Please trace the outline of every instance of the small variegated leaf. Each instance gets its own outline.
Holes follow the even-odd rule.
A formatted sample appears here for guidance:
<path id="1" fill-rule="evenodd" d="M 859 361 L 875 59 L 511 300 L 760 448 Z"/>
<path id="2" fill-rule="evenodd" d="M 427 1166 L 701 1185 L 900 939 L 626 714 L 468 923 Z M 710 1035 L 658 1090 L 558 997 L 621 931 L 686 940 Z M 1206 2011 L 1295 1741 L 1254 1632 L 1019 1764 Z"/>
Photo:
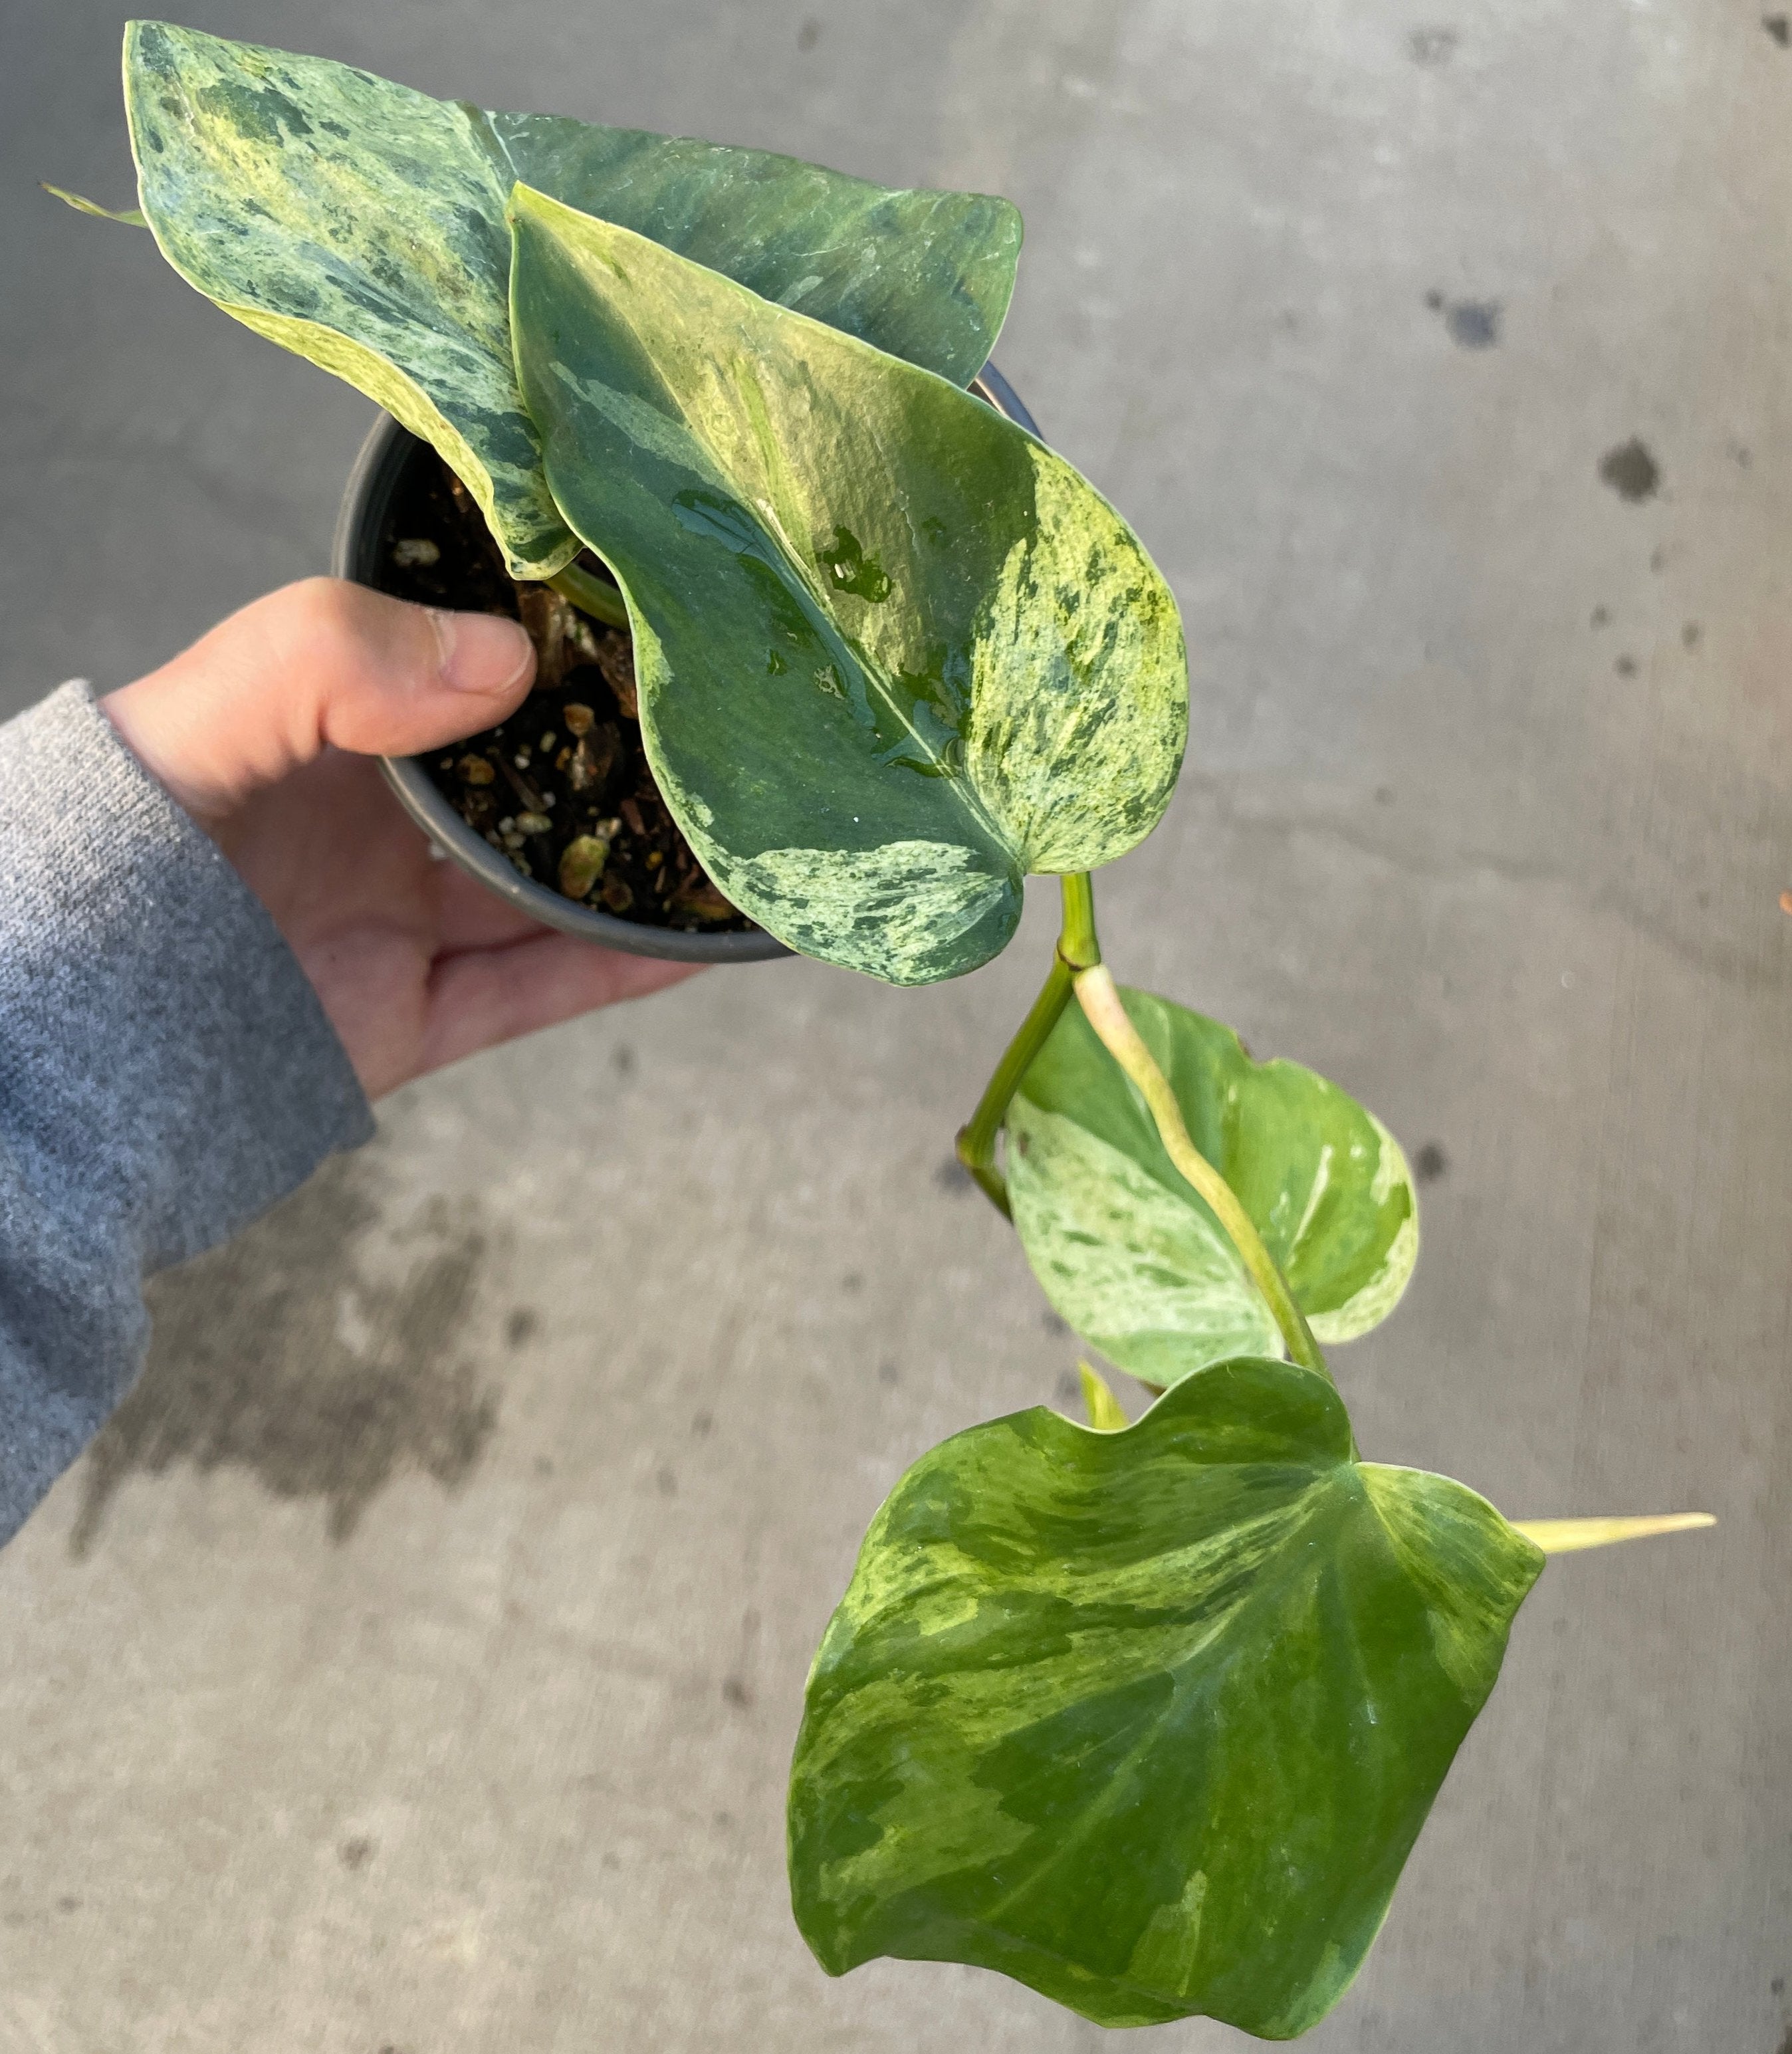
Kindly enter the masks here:
<path id="1" fill-rule="evenodd" d="M 519 187 L 513 205 L 513 321 L 522 390 L 544 435 L 548 482 L 573 529 L 615 570 L 632 612 L 642 728 L 656 782 L 704 868 L 731 903 L 796 950 L 902 984 L 923 983 L 973 969 L 1004 946 L 1018 919 L 1025 873 L 1091 869 L 1125 852 L 1153 827 L 1169 797 L 1186 737 L 1187 667 L 1175 601 L 1141 545 L 1111 508 L 1069 465 L 981 402 L 930 373 L 768 301 L 643 238 Z"/>
<path id="2" fill-rule="evenodd" d="M 1267 2038 L 1292 2037 L 1320 2019 L 1349 1985 L 1380 1926 L 1400 1871 L 1454 1754 L 1497 1678 L 1511 1621 L 1544 1557 L 1473 1492 L 1437 1475 L 1355 1462 L 1342 1402 L 1323 1375 L 1279 1361 L 1245 1359 L 1189 1376 L 1125 1432 L 1094 1433 L 1039 1407 L 961 1432 L 914 1465 L 875 1518 L 813 1667 L 792 1771 L 788 1849 L 798 1924 L 824 1968 L 838 1974 L 878 1955 L 966 1962 L 1004 1972 L 1109 2028 L 1205 2013 Z"/>
<path id="3" fill-rule="evenodd" d="M 961 193 L 892 191 L 783 156 L 543 116 L 489 113 L 464 102 L 444 102 L 348 66 L 218 38 L 163 22 L 138 22 L 125 34 L 126 99 L 143 210 L 165 256 L 191 283 L 246 325 L 353 384 L 438 450 L 481 506 L 517 576 L 549 576 L 577 551 L 542 478 L 536 438 L 516 388 L 506 307 L 510 241 L 504 208 L 519 179 L 666 242 L 764 293 L 964 382 L 980 370 L 1006 311 L 1020 245 L 1020 217 L 1005 200 Z"/>
<path id="4" fill-rule="evenodd" d="M 1007 1178 L 1014 1221 L 1035 1272 L 1060 1316 L 1118 1366 L 1159 1386 L 1232 1354 L 1283 1352 L 1277 1327 L 1217 1220 L 1172 1165 L 1144 1104 L 1076 1007 L 1070 1008 L 1024 1079 L 1008 1116 Z M 1411 1276 L 1419 1245 L 1416 1194 L 1402 1151 L 1374 1116 L 1315 1072 L 1286 1060 L 1254 1062 L 1232 1029 L 1149 993 L 1123 991 L 1125 1007 L 1173 1089 L 1191 1139 L 1241 1199 L 1320 1341 L 1341 1343 L 1366 1332 L 1392 1312 Z"/>

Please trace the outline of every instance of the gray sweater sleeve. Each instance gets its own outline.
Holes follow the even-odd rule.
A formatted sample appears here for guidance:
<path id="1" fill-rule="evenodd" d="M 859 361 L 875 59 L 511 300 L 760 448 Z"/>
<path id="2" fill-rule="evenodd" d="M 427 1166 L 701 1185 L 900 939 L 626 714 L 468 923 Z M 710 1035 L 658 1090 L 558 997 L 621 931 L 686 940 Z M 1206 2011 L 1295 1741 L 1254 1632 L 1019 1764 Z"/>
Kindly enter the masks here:
<path id="1" fill-rule="evenodd" d="M 216 847 L 132 757 L 84 684 L 73 683 L 0 729 L 0 1542 L 9 1537 L 126 1392 L 141 1365 L 148 1334 L 141 1281 L 225 1239 L 301 1181 L 332 1151 L 360 1144 L 372 1131 L 366 1098 L 310 985 L 266 912 Z"/>

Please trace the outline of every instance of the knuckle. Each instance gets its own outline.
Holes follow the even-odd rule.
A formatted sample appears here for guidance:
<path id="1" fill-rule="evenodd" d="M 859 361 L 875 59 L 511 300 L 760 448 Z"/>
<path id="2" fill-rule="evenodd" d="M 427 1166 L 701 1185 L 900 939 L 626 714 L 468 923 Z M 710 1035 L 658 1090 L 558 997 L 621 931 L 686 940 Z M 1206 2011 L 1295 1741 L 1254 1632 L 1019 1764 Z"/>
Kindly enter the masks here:
<path id="1" fill-rule="evenodd" d="M 301 580 L 277 595 L 287 619 L 289 646 L 294 658 L 332 674 L 389 667 L 394 661 L 414 660 L 417 642 L 426 625 L 415 608 L 344 580 L 319 576 Z"/>

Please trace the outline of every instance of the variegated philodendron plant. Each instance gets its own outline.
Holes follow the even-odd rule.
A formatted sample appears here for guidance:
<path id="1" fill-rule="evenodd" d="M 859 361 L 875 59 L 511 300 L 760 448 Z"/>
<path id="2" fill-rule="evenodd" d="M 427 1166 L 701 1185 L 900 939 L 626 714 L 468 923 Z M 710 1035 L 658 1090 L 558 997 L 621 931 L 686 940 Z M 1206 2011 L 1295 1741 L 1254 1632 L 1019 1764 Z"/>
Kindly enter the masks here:
<path id="1" fill-rule="evenodd" d="M 572 559 L 588 546 L 615 572 L 634 638 L 642 734 L 666 805 L 712 879 L 751 918 L 803 953 L 906 986 L 973 970 L 1011 939 L 1028 874 L 1062 879 L 1063 927 L 1047 982 L 958 1143 L 965 1165 L 1006 1214 L 1055 1308 L 1100 1354 L 1160 1395 L 1134 1425 L 1089 1367 L 1087 1426 L 1038 1408 L 968 1429 L 917 1461 L 878 1514 L 813 1666 L 791 1781 L 788 1859 L 797 1920 L 831 1973 L 882 1954 L 981 1964 L 1111 2027 L 1208 2014 L 1266 2037 L 1293 2036 L 1323 2016 L 1356 1974 L 1449 1762 L 1494 1685 L 1513 1618 L 1550 1552 L 1697 1519 L 1512 1523 L 1456 1481 L 1363 1460 L 1320 1348 L 1367 1332 L 1396 1305 L 1418 1253 L 1415 1190 L 1399 1145 L 1375 1117 L 1310 1070 L 1252 1060 L 1232 1031 L 1163 998 L 1116 986 L 1098 947 L 1089 873 L 1137 844 L 1165 810 L 1185 746 L 1188 671 L 1176 602 L 1126 523 L 1070 464 L 968 392 L 1006 313 L 1021 230 L 1007 202 L 964 193 L 889 191 L 778 155 L 438 100 L 342 65 L 140 22 L 125 39 L 128 118 L 144 222 L 178 271 L 237 319 L 356 384 L 440 452 L 481 506 L 514 575 L 589 596 Z"/>

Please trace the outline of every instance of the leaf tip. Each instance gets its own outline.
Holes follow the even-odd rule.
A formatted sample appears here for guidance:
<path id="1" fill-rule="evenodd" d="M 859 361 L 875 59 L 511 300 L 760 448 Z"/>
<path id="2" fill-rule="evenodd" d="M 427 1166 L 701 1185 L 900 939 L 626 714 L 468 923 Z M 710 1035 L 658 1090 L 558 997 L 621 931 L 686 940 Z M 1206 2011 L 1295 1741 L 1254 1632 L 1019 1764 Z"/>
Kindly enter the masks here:
<path id="1" fill-rule="evenodd" d="M 108 209 L 81 195 L 46 181 L 40 181 L 40 188 L 77 211 L 96 218 L 110 220 L 126 225 L 147 226 L 147 219 L 140 208 L 119 210 Z"/>
<path id="2" fill-rule="evenodd" d="M 1515 1529 L 1549 1556 L 1575 1552 L 1668 1534 L 1708 1529 L 1718 1524 L 1714 1514 L 1697 1512 L 1657 1515 L 1602 1517 L 1512 1522 Z"/>
<path id="3" fill-rule="evenodd" d="M 1090 1363 L 1084 1359 L 1078 1363 L 1090 1429 L 1099 1432 L 1116 1432 L 1126 1430 L 1131 1422 L 1107 1383 Z"/>

